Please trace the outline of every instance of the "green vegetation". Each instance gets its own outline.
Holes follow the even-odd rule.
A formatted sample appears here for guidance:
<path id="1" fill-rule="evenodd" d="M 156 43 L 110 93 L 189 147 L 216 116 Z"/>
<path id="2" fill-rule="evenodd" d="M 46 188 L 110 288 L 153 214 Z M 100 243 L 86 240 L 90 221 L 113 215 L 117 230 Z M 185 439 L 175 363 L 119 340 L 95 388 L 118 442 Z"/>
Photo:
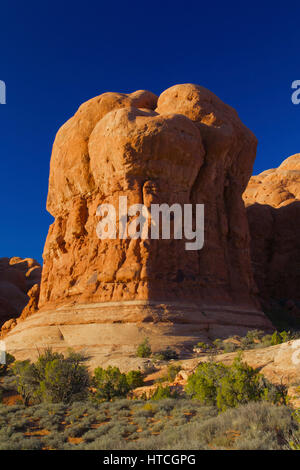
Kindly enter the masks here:
<path id="1" fill-rule="evenodd" d="M 268 334 L 266 336 L 262 330 L 250 330 L 244 337 L 236 336 L 230 337 L 225 340 L 219 339 L 214 340 L 211 345 L 201 342 L 196 345 L 194 349 L 202 349 L 206 353 L 227 353 L 259 348 L 263 348 L 283 343 L 291 340 L 298 339 L 300 336 L 299 332 L 282 331 L 280 332 L 276 330 L 272 335 Z"/>
<path id="2" fill-rule="evenodd" d="M 269 382 L 253 368 L 242 362 L 241 356 L 238 356 L 230 367 L 220 363 L 208 362 L 200 364 L 193 375 L 189 376 L 185 390 L 188 396 L 196 399 L 205 405 L 217 406 L 220 411 L 253 401 L 268 400 L 275 404 L 278 403 L 286 403 L 287 390 L 283 387 L 277 387 Z"/>
<path id="3" fill-rule="evenodd" d="M 165 386 L 159 385 L 155 390 L 151 396 L 150 399 L 153 400 L 160 400 L 170 398 L 177 398 L 177 396 L 178 396 L 176 392 L 172 392 L 170 387 L 169 386 Z"/>
<path id="4" fill-rule="evenodd" d="M 170 363 L 164 366 L 167 372 L 160 380 L 166 382 L 157 386 L 150 397 L 136 398 L 132 391 L 145 384 L 142 371 L 134 370 L 124 374 L 117 367 L 97 368 L 91 378 L 88 372 L 85 356 L 71 351 L 65 356 L 47 349 L 34 364 L 29 361 L 17 361 L 12 364 L 13 358 L 3 371 L 0 382 L 0 403 L 3 395 L 10 391 L 21 395 L 23 404 L 9 405 L 0 404 L 0 450 L 47 449 L 129 450 L 140 449 L 152 450 L 175 449 L 189 450 L 198 449 L 300 449 L 300 413 L 289 408 L 286 387 L 272 384 L 257 370 L 244 363 L 240 353 L 230 366 L 212 360 L 200 364 L 188 380 L 184 391 L 177 385 L 171 385 L 181 368 L 180 363 Z M 242 349 L 282 343 L 295 336 L 285 331 L 267 335 L 258 330 L 252 330 L 243 338 L 234 337 L 231 341 L 216 340 L 213 345 L 204 345 L 208 351 L 218 352 L 227 347 Z M 168 347 L 163 353 L 164 361 L 178 355 Z M 147 339 L 142 343 L 144 355 L 146 348 L 151 348 Z"/>
<path id="5" fill-rule="evenodd" d="M 180 371 L 181 369 L 181 365 L 177 364 L 170 364 L 169 366 L 168 364 L 167 375 L 167 380 L 170 380 L 168 381 L 173 382 L 175 379 L 177 375 Z"/>
<path id="6" fill-rule="evenodd" d="M 69 403 L 86 399 L 88 394 L 88 389 L 90 384 L 90 380 L 87 366 L 82 364 L 88 359 L 80 354 L 70 351 L 66 358 L 60 353 L 55 353 L 48 349 L 40 356 L 35 364 L 28 361 L 18 361 L 13 365 L 12 370 L 16 380 L 17 390 L 21 396 L 25 404 L 46 402 L 47 403 Z"/>
<path id="7" fill-rule="evenodd" d="M 159 361 L 169 361 L 174 359 L 178 359 L 178 355 L 176 351 L 171 349 L 169 345 L 166 349 L 157 352 L 157 353 L 153 354 L 152 351 L 150 343 L 148 338 L 145 338 L 143 342 L 138 346 L 136 353 L 137 357 L 144 358 L 148 358 L 152 357 L 154 360 Z"/>
<path id="8" fill-rule="evenodd" d="M 295 418 L 294 413 L 286 406 L 277 406 L 267 402 L 254 402 L 231 409 L 219 414 L 216 407 L 202 405 L 198 400 L 178 399 L 168 399 L 146 402 L 139 400 L 123 400 L 102 403 L 84 402 L 75 402 L 71 405 L 61 404 L 43 404 L 27 407 L 23 405 L 13 406 L 0 405 L 0 450 L 30 450 L 49 449 L 66 450 L 70 449 L 87 450 L 130 450 L 141 449 L 152 450 L 177 449 L 181 450 L 206 449 L 249 449 L 253 450 L 268 449 L 296 449 L 300 436 L 299 424 Z"/>
<path id="9" fill-rule="evenodd" d="M 106 370 L 100 367 L 96 368 L 94 372 L 94 376 L 92 381 L 96 391 L 93 396 L 95 400 L 105 401 L 113 399 L 117 397 L 126 397 L 129 391 L 134 389 L 143 385 L 143 374 L 139 371 L 130 371 L 127 375 L 120 372 L 119 368 L 109 366 Z"/>
<path id="10" fill-rule="evenodd" d="M 143 342 L 138 346 L 137 351 L 136 353 L 137 357 L 144 358 L 148 358 L 151 356 L 152 352 L 148 337 L 147 339 L 146 337 Z"/>
<path id="11" fill-rule="evenodd" d="M 164 350 L 162 350 L 158 352 L 154 355 L 154 358 L 157 360 L 164 361 L 168 361 L 178 359 L 178 355 L 176 351 L 171 349 L 169 346 Z"/>

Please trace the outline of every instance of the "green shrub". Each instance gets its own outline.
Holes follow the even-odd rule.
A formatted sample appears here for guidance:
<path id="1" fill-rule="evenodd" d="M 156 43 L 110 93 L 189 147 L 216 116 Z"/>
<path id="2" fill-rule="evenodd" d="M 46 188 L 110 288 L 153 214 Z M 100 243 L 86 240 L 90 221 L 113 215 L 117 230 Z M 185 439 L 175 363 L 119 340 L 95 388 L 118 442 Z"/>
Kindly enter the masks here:
<path id="1" fill-rule="evenodd" d="M 178 396 L 176 392 L 172 392 L 170 387 L 169 386 L 165 386 L 159 385 L 150 397 L 150 399 L 155 401 L 158 400 L 172 398 L 177 398 L 177 396 Z"/>
<path id="2" fill-rule="evenodd" d="M 293 334 L 290 332 L 285 331 L 279 332 L 276 330 L 272 335 L 270 344 L 273 345 L 277 345 L 291 340 L 292 338 L 293 340 Z"/>
<path id="3" fill-rule="evenodd" d="M 181 366 L 179 365 L 171 364 L 169 365 L 168 366 L 167 373 L 168 377 L 167 377 L 170 382 L 173 382 L 175 379 L 177 375 L 180 371 L 181 370 Z"/>
<path id="4" fill-rule="evenodd" d="M 146 337 L 143 342 L 138 346 L 136 353 L 137 356 L 143 358 L 148 358 L 151 356 L 152 352 L 148 337 L 147 339 Z"/>
<path id="5" fill-rule="evenodd" d="M 268 398 L 267 382 L 261 383 L 261 377 L 256 370 L 241 361 L 241 357 L 237 357 L 232 366 L 227 368 L 226 374 L 222 377 L 218 385 L 216 399 L 216 406 L 222 411 L 232 407 L 235 407 L 240 404 L 245 404 L 251 401 L 258 401 Z"/>
<path id="6" fill-rule="evenodd" d="M 212 362 L 203 363 L 199 365 L 194 374 L 189 377 L 185 390 L 188 396 L 198 399 L 202 404 L 217 406 L 220 411 L 224 411 L 228 408 L 233 407 L 253 401 L 266 400 L 275 403 L 285 402 L 287 394 L 285 387 L 271 384 L 255 369 L 242 362 L 240 354 L 231 366 L 226 366 L 221 363 L 219 364 Z"/>
<path id="7" fill-rule="evenodd" d="M 144 385 L 144 380 L 142 372 L 137 370 L 133 370 L 126 374 L 126 376 L 127 382 L 130 389 L 134 389 L 138 387 L 140 387 Z"/>
<path id="8" fill-rule="evenodd" d="M 202 403 L 206 405 L 210 405 L 215 406 L 216 404 L 217 392 L 221 378 L 225 375 L 227 371 L 227 367 L 225 365 L 212 362 L 204 362 L 199 365 L 196 370 L 195 373 L 189 376 L 185 390 L 187 395 L 198 400 Z"/>
<path id="9" fill-rule="evenodd" d="M 115 367 L 109 366 L 106 370 L 100 367 L 96 368 L 94 372 L 93 384 L 96 389 L 95 398 L 101 401 L 110 400 L 117 397 L 125 397 L 129 391 L 130 387 L 127 380 L 126 374 L 120 372 L 119 368 Z"/>
<path id="10" fill-rule="evenodd" d="M 271 338 L 271 345 L 277 345 L 283 343 L 282 338 L 278 331 L 276 330 L 273 334 Z"/>
<path id="11" fill-rule="evenodd" d="M 235 343 L 229 341 L 227 342 L 223 342 L 223 349 L 224 353 L 228 353 L 235 352 L 238 348 L 239 350 L 239 345 L 238 345 Z"/>
<path id="12" fill-rule="evenodd" d="M 206 349 L 211 349 L 211 345 L 208 344 L 204 342 L 198 342 L 195 347 L 201 349 L 208 350 Z"/>
<path id="13" fill-rule="evenodd" d="M 174 359 L 178 359 L 178 355 L 176 351 L 171 349 L 169 346 L 164 350 L 162 350 L 155 354 L 155 358 L 159 360 L 169 361 L 170 360 Z"/>
<path id="14" fill-rule="evenodd" d="M 219 339 L 215 339 L 213 342 L 214 347 L 217 349 L 222 349 L 223 345 L 223 341 L 222 340 L 218 338 Z"/>
<path id="15" fill-rule="evenodd" d="M 62 354 L 54 353 L 49 349 L 40 355 L 35 365 L 28 361 L 17 361 L 13 367 L 13 372 L 16 378 L 17 389 L 26 405 L 30 402 L 34 402 L 39 403 L 43 402 L 50 403 L 70 403 L 74 401 L 86 399 L 90 380 L 87 367 L 82 363 L 87 360 L 83 355 L 70 351 L 66 359 Z"/>

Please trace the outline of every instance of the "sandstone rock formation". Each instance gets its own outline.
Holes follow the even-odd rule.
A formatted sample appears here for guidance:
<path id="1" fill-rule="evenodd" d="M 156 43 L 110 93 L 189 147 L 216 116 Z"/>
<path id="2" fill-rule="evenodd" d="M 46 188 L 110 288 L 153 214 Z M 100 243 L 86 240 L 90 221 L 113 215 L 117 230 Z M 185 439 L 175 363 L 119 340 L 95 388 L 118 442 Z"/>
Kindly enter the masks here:
<path id="1" fill-rule="evenodd" d="M 244 193 L 243 197 L 246 207 L 255 203 L 262 204 L 266 204 L 272 207 L 279 208 L 300 200 L 300 154 L 296 154 L 283 161 L 281 165 L 276 169 L 270 169 L 265 171 L 258 175 L 252 176 Z"/>
<path id="2" fill-rule="evenodd" d="M 33 307 L 32 298 L 33 292 L 38 291 L 41 277 L 41 267 L 39 263 L 32 259 L 23 259 L 16 257 L 12 258 L 0 258 L 0 328 L 7 320 L 11 326 L 19 316 L 27 304 L 31 302 L 29 313 L 37 309 L 37 303 Z"/>
<path id="3" fill-rule="evenodd" d="M 300 301 L 300 174 L 300 153 L 286 159 L 278 168 L 265 171 L 259 175 L 251 177 L 243 197 L 246 205 L 251 237 L 251 255 L 255 279 L 260 295 L 266 304 L 271 303 L 273 299 L 285 302 L 289 311 L 300 318 L 300 309 L 293 301 Z"/>
<path id="4" fill-rule="evenodd" d="M 131 94 L 105 93 L 83 104 L 72 118 L 59 130 L 54 143 L 51 161 L 47 209 L 56 219 L 49 231 L 44 251 L 44 264 L 38 313 L 19 324 L 7 337 L 8 348 L 21 352 L 48 345 L 58 348 L 86 346 L 92 354 L 107 355 L 131 353 L 144 336 L 151 336 L 155 348 L 164 344 L 183 345 L 209 334 L 219 336 L 244 331 L 251 327 L 270 328 L 270 324 L 262 313 L 255 298 L 256 289 L 251 270 L 248 226 L 242 195 L 251 174 L 256 150 L 256 138 L 241 122 L 233 109 L 203 87 L 187 84 L 173 86 L 158 97 L 147 91 L 138 91 Z M 96 211 L 99 204 L 109 203 L 118 208 L 119 196 L 128 196 L 128 205 L 143 204 L 149 209 L 152 203 L 205 204 L 205 243 L 202 251 L 185 250 L 186 239 L 155 240 L 151 239 L 113 239 L 99 240 L 96 235 L 97 218 Z M 134 218 L 129 216 L 127 228 Z"/>

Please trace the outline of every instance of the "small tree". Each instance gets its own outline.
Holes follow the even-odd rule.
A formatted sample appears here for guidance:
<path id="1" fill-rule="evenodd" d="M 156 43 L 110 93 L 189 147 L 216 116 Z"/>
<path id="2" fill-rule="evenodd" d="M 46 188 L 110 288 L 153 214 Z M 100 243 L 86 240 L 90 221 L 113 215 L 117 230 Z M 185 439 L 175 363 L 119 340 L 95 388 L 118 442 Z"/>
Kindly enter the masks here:
<path id="1" fill-rule="evenodd" d="M 143 342 L 138 346 L 136 354 L 139 357 L 144 358 L 148 358 L 151 356 L 152 352 L 148 337 L 147 339 L 146 337 Z"/>
<path id="2" fill-rule="evenodd" d="M 30 401 L 34 398 L 39 385 L 39 383 L 34 366 L 29 360 L 24 361 L 16 361 L 12 369 L 14 374 L 18 393 L 20 394 L 25 406 L 28 406 Z"/>
<path id="3" fill-rule="evenodd" d="M 169 386 L 165 386 L 159 385 L 155 390 L 151 396 L 150 399 L 155 401 L 164 399 L 173 398 L 178 398 L 178 394 L 174 391 L 175 392 L 172 392 L 170 387 Z"/>
<path id="4" fill-rule="evenodd" d="M 260 385 L 260 376 L 255 369 L 242 362 L 240 354 L 234 361 L 232 366 L 227 368 L 226 372 L 220 380 L 217 388 L 216 401 L 217 406 L 221 411 L 225 411 L 228 407 L 235 407 L 240 404 L 244 404 L 250 401 L 257 401 L 262 399 L 262 393 Z"/>
<path id="5" fill-rule="evenodd" d="M 138 387 L 140 387 L 144 385 L 144 378 L 142 372 L 137 370 L 131 370 L 126 376 L 127 382 L 130 389 L 132 390 Z"/>
<path id="6" fill-rule="evenodd" d="M 277 345 L 282 343 L 283 341 L 282 337 L 281 336 L 277 330 L 273 333 L 273 334 L 271 338 L 271 345 Z"/>
<path id="7" fill-rule="evenodd" d="M 70 351 L 66 358 L 61 354 L 55 353 L 48 349 L 40 356 L 34 365 L 29 361 L 17 361 L 13 367 L 13 372 L 16 378 L 17 389 L 26 405 L 30 402 L 39 403 L 43 402 L 54 403 L 62 402 L 67 403 L 84 399 L 87 397 L 89 384 L 89 375 L 87 367 L 83 363 L 88 359 L 80 354 Z"/>
<path id="8" fill-rule="evenodd" d="M 211 405 L 215 406 L 217 403 L 217 391 L 221 378 L 226 375 L 227 370 L 226 366 L 222 364 L 218 364 L 211 361 L 209 362 L 201 363 L 197 368 L 194 374 L 188 377 L 187 384 L 185 388 L 187 395 L 198 400 L 206 405 Z"/>
<path id="9" fill-rule="evenodd" d="M 70 403 L 83 400 L 87 398 L 90 379 L 88 371 L 86 366 L 81 363 L 87 359 L 81 355 L 74 352 L 70 352 L 67 358 L 57 358 L 45 363 L 44 376 L 40 382 L 37 394 L 41 397 L 41 401 L 55 403 L 63 402 L 64 403 Z"/>
<path id="10" fill-rule="evenodd" d="M 120 372 L 119 368 L 109 366 L 106 370 L 100 367 L 96 368 L 94 372 L 93 384 L 96 389 L 95 398 L 101 401 L 110 400 L 117 397 L 122 397 L 126 396 L 130 389 L 127 379 L 126 374 Z"/>
<path id="11" fill-rule="evenodd" d="M 199 400 L 204 404 L 217 406 L 220 411 L 223 411 L 230 407 L 233 407 L 253 401 L 266 400 L 275 403 L 286 403 L 286 388 L 282 385 L 278 386 L 270 383 L 257 370 L 242 362 L 241 355 L 238 355 L 231 366 L 226 366 L 222 363 L 218 364 L 213 362 L 205 363 L 200 364 L 193 375 L 188 378 L 187 384 L 185 390 L 188 395 Z"/>

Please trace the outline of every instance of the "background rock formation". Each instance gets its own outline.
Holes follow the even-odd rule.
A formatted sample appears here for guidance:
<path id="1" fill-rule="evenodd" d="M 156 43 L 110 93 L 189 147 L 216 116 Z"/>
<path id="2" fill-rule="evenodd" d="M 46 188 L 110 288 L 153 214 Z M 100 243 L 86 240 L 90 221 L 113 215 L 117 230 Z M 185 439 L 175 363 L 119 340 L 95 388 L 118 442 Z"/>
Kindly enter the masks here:
<path id="1" fill-rule="evenodd" d="M 13 350 L 50 344 L 56 347 L 85 346 L 103 355 L 132 350 L 146 334 L 159 346 L 165 344 L 185 344 L 205 335 L 220 336 L 254 327 L 271 328 L 255 300 L 256 290 L 251 271 L 248 226 L 242 195 L 251 174 L 256 151 L 256 138 L 240 121 L 236 112 L 204 87 L 187 84 L 173 86 L 158 97 L 147 91 L 138 91 L 132 94 L 106 93 L 83 104 L 72 118 L 59 130 L 54 143 L 51 161 L 47 208 L 56 220 L 50 228 L 45 247 L 39 313 L 17 326 L 7 337 L 8 344 Z M 200 203 L 205 204 L 205 245 L 201 251 L 185 251 L 185 240 L 151 240 L 131 239 L 99 240 L 96 235 L 96 210 L 99 204 L 109 203 L 117 207 L 119 196 L 128 196 L 128 205 L 142 203 L 149 207 L 151 203 Z"/>
<path id="2" fill-rule="evenodd" d="M 10 326 L 15 323 L 15 319 L 19 316 L 27 304 L 30 303 L 26 308 L 27 314 L 29 314 L 37 309 L 39 285 L 41 278 L 41 267 L 39 263 L 32 259 L 23 259 L 16 257 L 11 258 L 0 258 L 0 328 L 4 323 L 8 321 Z"/>
<path id="3" fill-rule="evenodd" d="M 243 197 L 246 207 L 255 203 L 262 204 L 266 204 L 272 207 L 277 208 L 288 205 L 296 201 L 300 201 L 300 154 L 296 154 L 284 160 L 278 168 L 267 170 L 258 175 L 252 176 L 249 181 L 247 188 L 243 195 Z"/>
<path id="4" fill-rule="evenodd" d="M 286 159 L 278 168 L 265 171 L 259 175 L 251 177 L 243 197 L 246 205 L 251 237 L 251 255 L 255 280 L 264 305 L 268 309 L 275 309 L 280 307 L 285 310 L 285 314 L 297 318 L 300 325 L 300 198 L 300 153 Z"/>

